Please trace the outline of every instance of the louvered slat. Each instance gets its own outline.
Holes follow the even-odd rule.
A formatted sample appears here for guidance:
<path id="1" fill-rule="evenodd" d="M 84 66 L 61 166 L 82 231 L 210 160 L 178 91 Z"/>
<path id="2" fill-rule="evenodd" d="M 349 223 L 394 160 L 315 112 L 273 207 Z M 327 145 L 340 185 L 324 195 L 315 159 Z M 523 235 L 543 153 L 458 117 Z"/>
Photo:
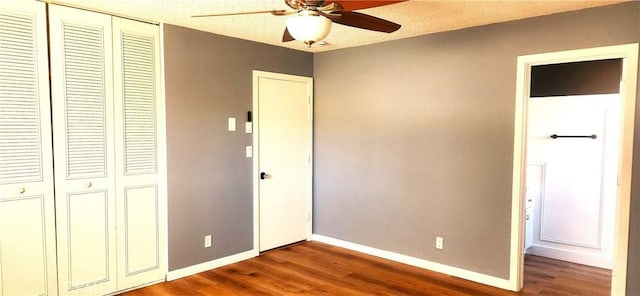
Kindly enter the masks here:
<path id="1" fill-rule="evenodd" d="M 66 109 L 67 155 L 67 177 L 71 179 L 93 177 L 102 177 L 106 176 L 106 108 L 104 73 L 104 49 L 101 45 L 104 32 L 99 28 L 86 27 L 69 24 L 65 24 L 63 29 L 64 33 L 64 53 Z"/>
<path id="2" fill-rule="evenodd" d="M 35 24 L 33 19 L 27 16 L 0 13 L 0 184 L 5 184 L 38 181 L 42 179 L 42 149 L 40 140 L 38 83 L 37 72 L 37 57 L 35 37 Z"/>
<path id="3" fill-rule="evenodd" d="M 153 38 L 131 34 L 123 33 L 122 38 L 124 102 L 124 149 L 125 175 L 156 173 L 157 169 L 156 105 L 154 57 L 154 42 Z"/>

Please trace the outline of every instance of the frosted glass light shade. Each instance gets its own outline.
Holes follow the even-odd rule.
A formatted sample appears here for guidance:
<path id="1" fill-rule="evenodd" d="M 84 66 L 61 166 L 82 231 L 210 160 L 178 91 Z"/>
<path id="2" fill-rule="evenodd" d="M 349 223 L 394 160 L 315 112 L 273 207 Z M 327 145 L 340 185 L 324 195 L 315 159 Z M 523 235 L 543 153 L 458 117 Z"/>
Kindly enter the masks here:
<path id="1" fill-rule="evenodd" d="M 297 15 L 289 18 L 287 21 L 287 28 L 292 37 L 309 45 L 325 38 L 328 34 L 331 28 L 332 21 L 325 17 L 320 15 Z"/>

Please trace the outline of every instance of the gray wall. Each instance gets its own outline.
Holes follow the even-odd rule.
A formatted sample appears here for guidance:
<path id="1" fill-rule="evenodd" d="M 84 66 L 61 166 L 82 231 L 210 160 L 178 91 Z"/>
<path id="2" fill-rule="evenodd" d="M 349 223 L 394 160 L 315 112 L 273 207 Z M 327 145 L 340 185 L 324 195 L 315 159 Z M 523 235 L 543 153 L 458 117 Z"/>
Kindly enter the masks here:
<path id="1" fill-rule="evenodd" d="M 307 76 L 313 76 L 313 60 L 311 54 L 212 34 L 169 25 L 164 25 L 168 166 L 168 177 L 169 271 L 253 249 L 252 159 L 245 158 L 245 146 L 252 144 L 252 135 L 243 133 L 246 112 L 252 109 L 252 69 Z M 238 132 L 226 132 L 227 117 L 237 117 Z M 209 249 L 203 248 L 205 234 L 213 234 L 214 246 Z"/>
<path id="2" fill-rule="evenodd" d="M 516 68 L 516 58 L 520 55 L 640 42 L 640 2 L 630 3 L 436 34 L 380 44 L 328 52 L 314 55 L 315 98 L 315 146 L 314 233 L 421 258 L 502 278 L 508 278 Z M 634 163 L 633 206 L 629 272 L 629 295 L 640 295 L 639 216 L 640 198 L 640 127 L 637 127 Z M 435 235 L 444 236 L 444 252 L 434 249 Z"/>

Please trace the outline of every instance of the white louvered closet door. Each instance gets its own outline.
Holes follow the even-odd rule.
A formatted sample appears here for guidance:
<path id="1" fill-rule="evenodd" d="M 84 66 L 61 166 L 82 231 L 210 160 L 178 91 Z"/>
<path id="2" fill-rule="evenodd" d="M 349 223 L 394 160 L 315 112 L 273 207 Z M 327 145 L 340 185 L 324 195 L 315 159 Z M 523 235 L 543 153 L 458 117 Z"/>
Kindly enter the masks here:
<path id="1" fill-rule="evenodd" d="M 0 295 L 57 295 L 56 276 L 55 235 L 52 153 L 51 148 L 46 25 L 45 4 L 32 1 L 13 1 L 3 0 L 0 4 Z"/>
<path id="2" fill-rule="evenodd" d="M 116 267 L 116 233 L 114 148 L 112 66 L 112 36 L 110 16 L 58 6 L 50 5 L 50 24 L 54 153 L 59 287 L 60 295 L 99 295 L 117 291 Z"/>
<path id="3" fill-rule="evenodd" d="M 118 289 L 120 290 L 163 279 L 166 273 L 165 250 L 165 235 L 166 189 L 160 179 L 164 170 L 164 149 L 163 108 L 161 92 L 159 40 L 159 26 L 113 17 L 115 113 L 116 173 L 118 248 Z"/>

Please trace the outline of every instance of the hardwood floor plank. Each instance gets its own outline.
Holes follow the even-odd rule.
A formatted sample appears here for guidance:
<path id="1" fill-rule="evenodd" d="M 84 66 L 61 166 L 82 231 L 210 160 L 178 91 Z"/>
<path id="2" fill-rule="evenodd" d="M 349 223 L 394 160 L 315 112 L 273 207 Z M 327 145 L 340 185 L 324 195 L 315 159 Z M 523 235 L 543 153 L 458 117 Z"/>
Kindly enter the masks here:
<path id="1" fill-rule="evenodd" d="M 255 258 L 169 282 L 158 284 L 123 294 L 129 296 L 170 295 L 216 296 L 239 295 L 323 295 L 378 295 L 385 296 L 408 295 L 492 296 L 510 296 L 514 295 L 537 296 L 549 295 L 560 296 L 603 296 L 609 294 L 611 275 L 609 270 L 602 269 L 540 257 L 527 255 L 525 259 L 525 288 L 517 293 L 496 288 L 412 266 L 316 242 L 306 242 L 266 252 Z"/>
<path id="2" fill-rule="evenodd" d="M 242 292 L 248 295 L 265 296 L 278 295 L 278 294 L 268 289 L 266 289 L 261 286 L 251 284 L 245 280 L 247 278 L 241 278 L 229 270 L 234 268 L 230 266 L 222 270 L 217 270 L 214 272 L 208 272 L 202 273 L 202 276 L 214 282 L 219 284 L 220 287 L 224 287 L 225 291 L 227 289 L 234 291 Z"/>
<path id="3" fill-rule="evenodd" d="M 300 294 L 306 291 L 311 290 L 311 286 L 302 281 L 291 281 L 293 280 L 283 281 L 282 278 L 287 276 L 287 274 L 283 272 L 279 272 L 269 266 L 261 265 L 259 263 L 251 261 L 241 266 L 237 266 L 229 271 L 237 272 L 241 275 L 246 275 L 238 277 L 242 280 L 243 278 L 249 283 L 262 286 L 267 289 L 271 290 L 276 293 Z"/>
<path id="4" fill-rule="evenodd" d="M 288 272 L 288 274 L 285 278 L 293 274 L 304 276 L 307 281 L 312 281 L 316 287 L 321 287 L 332 295 L 362 295 L 363 292 L 369 293 L 373 295 L 386 295 L 374 287 L 361 287 L 345 278 L 345 276 L 349 274 L 337 272 L 336 273 L 328 272 L 323 269 L 319 269 L 321 265 L 317 264 L 310 264 L 309 260 L 299 257 L 296 262 L 288 261 L 280 265 L 284 268 L 284 273 Z M 261 256 L 267 258 L 277 257 L 281 254 L 269 253 Z"/>

